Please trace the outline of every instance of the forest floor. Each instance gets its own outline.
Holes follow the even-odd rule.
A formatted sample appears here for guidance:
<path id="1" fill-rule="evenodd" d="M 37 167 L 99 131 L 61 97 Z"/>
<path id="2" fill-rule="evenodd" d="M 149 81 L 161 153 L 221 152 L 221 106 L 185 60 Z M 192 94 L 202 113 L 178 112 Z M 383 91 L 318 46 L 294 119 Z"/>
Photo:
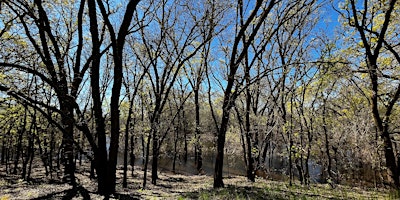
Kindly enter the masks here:
<path id="1" fill-rule="evenodd" d="M 143 180 L 143 171 L 135 168 L 132 176 L 131 171 L 128 172 L 128 188 L 122 188 L 122 170 L 117 170 L 118 178 L 117 193 L 109 198 L 112 199 L 394 199 L 398 196 L 386 189 L 363 188 L 338 185 L 334 188 L 326 184 L 313 184 L 308 187 L 302 186 L 298 184 L 291 186 L 286 182 L 273 181 L 257 178 L 255 183 L 247 181 L 246 177 L 240 176 L 232 176 L 224 178 L 225 188 L 215 190 L 212 188 L 213 182 L 213 177 L 209 175 L 188 175 L 176 174 L 169 172 L 159 172 L 159 178 L 156 185 L 152 185 L 149 171 L 147 181 L 148 185 L 146 189 L 141 189 Z M 5 166 L 0 166 L 0 200 L 23 199 L 102 199 L 105 198 L 96 193 L 96 181 L 89 178 L 89 171 L 86 166 L 83 170 L 80 166 L 76 175 L 79 186 L 75 191 L 71 186 L 57 181 L 50 181 L 44 175 L 44 170 L 40 168 L 33 169 L 31 181 L 24 181 L 20 176 L 5 174 Z"/>

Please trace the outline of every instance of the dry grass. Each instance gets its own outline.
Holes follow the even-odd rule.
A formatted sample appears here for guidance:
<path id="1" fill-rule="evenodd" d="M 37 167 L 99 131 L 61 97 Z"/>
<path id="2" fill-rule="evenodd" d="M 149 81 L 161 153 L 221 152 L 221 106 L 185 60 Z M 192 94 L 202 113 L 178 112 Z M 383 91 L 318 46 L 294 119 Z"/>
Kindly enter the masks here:
<path id="1" fill-rule="evenodd" d="M 170 173 L 168 172 L 159 172 L 159 178 L 156 185 L 151 185 L 150 174 L 148 177 L 148 187 L 142 190 L 143 171 L 139 169 L 135 169 L 132 177 L 129 171 L 128 188 L 122 188 L 122 170 L 117 171 L 118 182 L 117 193 L 109 198 L 112 199 L 390 199 L 389 191 L 381 189 L 371 189 L 369 190 L 339 185 L 333 190 L 329 185 L 321 184 L 312 185 L 309 187 L 305 187 L 298 185 L 290 186 L 285 182 L 272 181 L 261 179 L 257 179 L 255 183 L 251 183 L 244 177 L 240 176 L 226 177 L 224 180 L 226 187 L 221 189 L 216 190 L 212 188 L 213 180 L 212 176 L 200 175 L 202 176 L 190 176 Z M 88 167 L 80 167 L 79 171 L 76 175 L 80 187 L 76 190 L 72 190 L 71 186 L 62 183 L 58 181 L 50 181 L 44 176 L 42 171 L 38 170 L 31 176 L 36 178 L 29 182 L 23 180 L 14 175 L 6 175 L 4 169 L 0 169 L 0 200 L 17 199 L 104 199 L 104 197 L 96 194 L 96 189 L 97 185 L 95 180 L 89 179 Z"/>

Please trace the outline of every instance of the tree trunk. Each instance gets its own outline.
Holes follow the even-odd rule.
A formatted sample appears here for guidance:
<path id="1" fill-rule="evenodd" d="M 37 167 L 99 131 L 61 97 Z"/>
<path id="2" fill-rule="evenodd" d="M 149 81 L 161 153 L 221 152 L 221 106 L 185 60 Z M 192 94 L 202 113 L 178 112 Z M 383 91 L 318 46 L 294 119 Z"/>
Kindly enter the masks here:
<path id="1" fill-rule="evenodd" d="M 152 140 L 151 133 L 149 133 L 148 140 L 147 140 L 145 156 L 144 168 L 143 185 L 143 189 L 147 188 L 146 187 L 147 179 L 147 173 L 149 158 L 150 146 L 151 138 Z"/>
<path id="2" fill-rule="evenodd" d="M 52 181 L 53 177 L 53 173 L 52 173 L 54 169 L 53 163 L 53 159 L 55 147 L 56 143 L 55 145 L 55 139 L 54 132 L 55 131 L 51 130 L 50 137 L 50 144 L 49 155 L 49 159 L 48 163 L 49 162 L 50 178 Z"/>
<path id="3" fill-rule="evenodd" d="M 33 134 L 35 133 L 31 133 L 31 135 L 29 141 L 29 151 L 28 156 L 29 154 L 27 162 L 29 161 L 29 165 L 27 174 L 26 179 L 26 180 L 30 181 L 31 178 L 32 166 L 33 161 L 34 157 L 35 150 L 34 145 L 34 136 Z"/>
<path id="4" fill-rule="evenodd" d="M 157 122 L 153 122 L 152 128 L 152 132 L 153 136 L 152 135 L 153 140 L 152 153 L 153 153 L 152 166 L 152 172 L 151 181 L 153 185 L 156 185 L 157 180 L 158 176 L 157 177 L 158 163 L 158 150 L 159 146 L 158 131 L 158 124 L 159 126 L 158 119 L 157 118 Z"/>
<path id="5" fill-rule="evenodd" d="M 333 177 L 332 174 L 331 169 L 332 171 L 332 161 L 330 151 L 330 145 L 329 140 L 327 127 L 326 120 L 326 99 L 324 99 L 323 111 L 322 115 L 323 123 L 323 127 L 325 142 L 325 149 L 328 161 L 327 159 L 327 165 L 328 181 L 331 185 L 332 177 Z"/>
<path id="6" fill-rule="evenodd" d="M 131 141 L 130 145 L 131 143 L 130 148 L 130 158 L 131 172 L 131 176 L 133 177 L 135 161 L 134 146 L 135 148 L 135 138 L 133 134 L 131 136 L 130 143 Z"/>
<path id="7" fill-rule="evenodd" d="M 127 174 L 128 156 L 129 138 L 129 132 L 130 126 L 131 116 L 133 112 L 133 109 L 134 95 L 130 101 L 130 104 L 128 114 L 125 128 L 125 132 L 124 151 L 124 157 L 123 176 L 123 187 L 126 188 L 127 188 Z M 133 134 L 132 132 L 132 136 L 133 138 Z M 132 148 L 131 153 L 133 150 Z M 131 142 L 133 142 L 132 140 Z M 133 130 L 132 131 L 133 133 Z"/>
<path id="8" fill-rule="evenodd" d="M 381 135 L 381 137 L 383 140 L 383 147 L 385 156 L 386 164 L 386 165 L 388 169 L 388 176 L 389 182 L 393 187 L 400 188 L 399 173 L 398 167 L 396 163 L 396 159 L 393 150 L 392 141 L 391 143 L 390 135 L 386 129 Z"/>
<path id="9" fill-rule="evenodd" d="M 245 126 L 247 149 L 248 162 L 247 171 L 247 177 L 251 182 L 255 182 L 254 165 L 253 147 L 251 139 L 251 133 L 250 116 L 251 104 L 250 83 L 250 66 L 249 66 L 247 53 L 246 52 L 245 61 L 245 65 L 246 63 L 245 70 L 246 91 L 245 96 L 246 94 L 246 98 L 245 117 Z"/>
<path id="10" fill-rule="evenodd" d="M 174 147 L 173 162 L 172 170 L 175 174 L 176 165 L 177 153 L 178 155 L 177 151 L 177 147 L 179 132 L 179 128 L 177 127 L 175 128 L 174 141 Z"/>
<path id="11" fill-rule="evenodd" d="M 109 153 L 108 170 L 108 186 L 110 194 L 115 193 L 116 183 L 116 170 L 117 160 L 119 148 L 120 124 L 120 115 L 119 104 L 120 92 L 122 85 L 122 79 L 123 75 L 122 73 L 122 55 L 117 55 L 121 57 L 121 58 L 115 58 L 114 60 L 115 64 L 114 69 L 114 84 L 112 90 L 111 102 L 110 106 L 111 110 L 111 131 L 110 148 Z M 121 48 L 123 47 L 118 47 Z"/>
<path id="12" fill-rule="evenodd" d="M 123 188 L 127 188 L 127 174 L 128 158 L 128 152 L 129 136 L 129 130 L 125 130 L 124 147 L 124 152 L 123 174 Z M 129 129 L 129 125 L 128 124 L 127 129 Z"/>
<path id="13" fill-rule="evenodd" d="M 1 164 L 5 164 L 6 150 L 6 137 L 2 137 L 2 141 L 1 156 Z"/>
<path id="14" fill-rule="evenodd" d="M 96 131 L 98 142 L 98 149 L 93 149 L 94 153 L 94 160 L 96 163 L 96 170 L 98 181 L 98 193 L 104 195 L 108 195 L 110 189 L 107 178 L 108 170 L 108 156 L 106 146 L 105 124 L 104 119 L 102 112 L 102 103 L 100 93 L 100 82 L 99 84 L 100 76 L 100 45 L 98 29 L 97 14 L 97 10 L 95 0 L 87 0 L 88 6 L 90 22 L 90 28 L 92 43 L 92 53 L 93 59 L 92 64 L 90 70 L 93 107 L 94 119 L 95 119 Z"/>
<path id="15" fill-rule="evenodd" d="M 67 115 L 62 117 L 62 123 L 65 128 L 65 132 L 63 135 L 63 143 L 62 141 L 63 147 L 62 145 L 64 156 L 63 164 L 64 166 L 64 175 L 63 180 L 72 185 L 75 186 L 76 182 L 75 181 L 75 165 L 74 160 L 73 139 L 73 116 L 73 112 L 72 107 L 70 104 L 63 109 L 63 113 Z"/>
<path id="16" fill-rule="evenodd" d="M 146 151 L 146 145 L 144 136 L 142 133 L 141 138 L 142 154 L 142 166 L 146 165 L 145 164 L 146 156 L 148 151 Z"/>
<path id="17" fill-rule="evenodd" d="M 188 159 L 188 144 L 187 135 L 187 131 L 186 127 L 187 127 L 185 115 L 185 111 L 186 110 L 182 109 L 182 118 L 180 118 L 184 121 L 182 121 L 183 125 L 184 141 L 184 162 L 186 163 Z"/>
<path id="18" fill-rule="evenodd" d="M 131 0 L 127 3 L 125 14 L 116 38 L 116 33 L 113 28 L 108 18 L 109 17 L 105 12 L 104 6 L 100 0 L 97 1 L 102 11 L 102 15 L 105 21 L 110 33 L 112 42 L 111 45 L 113 50 L 114 70 L 114 74 L 112 91 L 111 98 L 110 108 L 111 114 L 111 132 L 110 147 L 108 165 L 108 179 L 107 177 L 109 191 L 111 195 L 111 193 L 115 193 L 116 185 L 116 168 L 119 149 L 120 123 L 120 112 L 119 108 L 120 96 L 122 86 L 123 72 L 123 51 L 126 37 L 129 33 L 130 29 L 130 25 L 132 21 L 134 12 L 136 9 L 136 7 L 140 0 Z"/>
<path id="19" fill-rule="evenodd" d="M 17 174 L 18 165 L 21 152 L 22 152 L 22 143 L 23 135 L 24 135 L 26 131 L 27 115 L 27 108 L 25 105 L 24 114 L 24 118 L 22 123 L 22 127 L 19 129 L 18 134 L 17 144 L 16 155 L 14 162 L 14 167 L 13 174 Z"/>
<path id="20" fill-rule="evenodd" d="M 224 152 L 224 148 L 225 142 L 229 119 L 231 105 L 229 105 L 231 100 L 230 101 L 230 96 L 226 95 L 224 102 L 224 106 L 220 130 L 218 131 L 217 140 L 217 152 L 215 164 L 214 178 L 214 182 L 213 187 L 215 188 L 219 188 L 224 187 L 223 178 L 223 168 Z M 229 88 L 228 92 L 224 92 L 229 94 L 231 90 Z"/>
<path id="21" fill-rule="evenodd" d="M 202 150 L 200 138 L 201 138 L 200 123 L 200 115 L 199 96 L 199 91 L 198 86 L 197 86 L 194 91 L 195 103 L 195 121 L 196 125 L 195 130 L 195 137 L 196 141 L 195 148 L 195 160 L 197 164 L 197 169 L 198 173 L 201 173 L 202 169 Z"/>

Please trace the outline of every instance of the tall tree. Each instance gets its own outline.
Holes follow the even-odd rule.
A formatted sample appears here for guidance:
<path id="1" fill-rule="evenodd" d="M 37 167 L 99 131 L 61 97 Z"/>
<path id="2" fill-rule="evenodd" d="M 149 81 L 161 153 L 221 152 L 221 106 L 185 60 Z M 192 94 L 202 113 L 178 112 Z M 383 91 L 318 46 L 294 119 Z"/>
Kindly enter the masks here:
<path id="1" fill-rule="evenodd" d="M 75 166 L 73 161 L 74 111 L 77 107 L 76 100 L 84 76 L 88 68 L 89 58 L 87 58 L 86 64 L 82 66 L 82 51 L 84 43 L 81 36 L 77 43 L 73 39 L 76 34 L 82 36 L 82 22 L 83 4 L 78 2 L 71 2 L 66 5 L 52 4 L 39 0 L 35 0 L 33 4 L 25 1 L 3 1 L 3 11 L 6 7 L 14 20 L 14 25 L 4 34 L 8 35 L 1 41 L 7 44 L 13 43 L 14 51 L 7 56 L 2 57 L 0 65 L 9 68 L 36 76 L 52 90 L 54 91 L 58 100 L 58 105 L 47 106 L 45 102 L 36 101 L 23 92 L 19 92 L 17 88 L 9 87 L 2 87 L 2 91 L 8 91 L 9 94 L 23 101 L 38 104 L 37 108 L 46 107 L 59 113 L 62 119 L 61 122 L 62 126 L 58 126 L 63 131 L 63 147 L 65 156 L 64 165 L 64 179 L 75 186 Z M 70 12 L 77 3 L 80 10 L 78 13 Z M 51 7 L 60 13 L 56 15 L 49 7 Z M 26 50 L 24 56 L 18 48 Z M 22 35 L 9 34 L 17 32 Z M 74 57 L 72 52 L 76 53 L 76 60 Z M 76 19 L 78 23 L 72 23 Z"/>
<path id="2" fill-rule="evenodd" d="M 92 35 L 92 45 L 93 60 L 91 69 L 92 95 L 97 128 L 99 150 L 99 154 L 96 158 L 97 163 L 97 167 L 99 171 L 99 184 L 98 189 L 100 193 L 107 194 L 111 194 L 115 192 L 116 182 L 116 167 L 119 148 L 120 126 L 120 113 L 119 109 L 120 103 L 120 95 L 122 86 L 123 74 L 123 55 L 126 38 L 131 31 L 131 24 L 136 7 L 140 0 L 131 0 L 127 3 L 125 12 L 117 34 L 110 18 L 110 10 L 107 10 L 102 0 L 98 0 L 96 5 L 95 0 L 88 0 L 88 4 L 90 20 L 90 31 Z M 99 40 L 99 33 L 97 17 L 97 5 L 99 9 L 104 23 L 108 31 L 110 39 L 110 45 L 112 49 L 113 63 L 113 85 L 111 93 L 110 113 L 111 121 L 111 133 L 109 153 L 107 156 L 106 148 L 105 124 L 99 93 L 99 82 L 98 82 L 100 70 L 99 69 L 101 57 L 99 56 L 101 44 Z M 110 7 L 110 2 L 106 2 L 109 9 Z"/>
<path id="3" fill-rule="evenodd" d="M 154 23 L 151 23 L 149 27 L 141 30 L 141 35 L 145 52 L 144 56 L 148 57 L 148 61 L 141 64 L 150 66 L 148 73 L 148 79 L 150 80 L 152 103 L 153 107 L 150 110 L 149 118 L 151 129 L 151 134 L 147 140 L 152 142 L 152 151 L 153 155 L 152 166 L 152 183 L 156 184 L 157 178 L 158 160 L 161 143 L 164 137 L 161 137 L 160 131 L 160 124 L 161 116 L 176 80 L 182 69 L 203 47 L 212 37 L 215 33 L 211 23 L 210 28 L 205 30 L 200 28 L 208 22 L 208 13 L 211 12 L 206 6 L 198 12 L 196 9 L 190 10 L 195 3 L 190 0 L 174 0 L 170 1 L 166 0 L 162 0 L 155 4 L 156 8 L 154 15 Z M 149 154 L 146 155 L 143 187 L 146 187 L 147 166 Z M 205 40 L 202 40 L 202 35 L 206 35 Z M 152 34 L 148 34 L 150 30 Z"/>
<path id="4" fill-rule="evenodd" d="M 226 132 L 227 132 L 231 109 L 234 105 L 237 98 L 243 89 L 244 84 L 246 80 L 241 72 L 246 70 L 250 71 L 258 57 L 264 54 L 266 48 L 271 41 L 271 39 L 285 22 L 299 13 L 303 12 L 303 8 L 314 3 L 314 1 L 291 1 L 285 2 L 272 0 L 268 1 L 258 0 L 254 2 L 238 0 L 236 8 L 237 18 L 235 23 L 235 34 L 233 39 L 231 51 L 229 53 L 227 67 L 227 81 L 224 90 L 222 110 L 222 118 L 217 126 L 218 131 L 217 138 L 217 152 L 214 177 L 214 187 L 216 188 L 224 186 L 222 178 L 223 161 L 225 141 Z M 248 57 L 249 63 L 248 69 L 241 69 L 245 64 L 251 45 L 255 46 L 251 57 Z M 263 72 L 263 76 L 269 72 L 269 70 Z M 275 16 L 273 20 L 268 16 Z M 246 84 L 247 88 L 251 84 Z"/>
<path id="5" fill-rule="evenodd" d="M 341 15 L 344 20 L 344 25 L 354 28 L 356 34 L 352 40 L 358 44 L 362 52 L 355 61 L 365 62 L 364 66 L 355 65 L 355 72 L 364 73 L 368 74 L 369 80 L 369 87 L 370 93 L 368 97 L 371 104 L 371 110 L 378 133 L 383 142 L 383 150 L 387 168 L 389 182 L 395 187 L 400 188 L 399 174 L 400 176 L 399 167 L 396 162 L 396 157 L 391 136 L 392 117 L 393 109 L 395 108 L 400 97 L 400 83 L 396 71 L 391 69 L 392 65 L 384 62 L 384 60 L 400 64 L 400 56 L 395 47 L 398 45 L 398 27 L 395 21 L 400 5 L 397 0 L 381 1 L 370 1 L 366 0 L 362 1 L 349 0 L 341 5 Z M 389 90 L 382 90 L 385 86 Z"/>

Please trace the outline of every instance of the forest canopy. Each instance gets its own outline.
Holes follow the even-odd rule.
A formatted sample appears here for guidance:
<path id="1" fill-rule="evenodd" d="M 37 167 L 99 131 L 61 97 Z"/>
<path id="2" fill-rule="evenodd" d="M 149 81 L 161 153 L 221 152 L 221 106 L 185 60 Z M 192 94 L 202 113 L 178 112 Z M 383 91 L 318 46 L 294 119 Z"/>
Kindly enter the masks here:
<path id="1" fill-rule="evenodd" d="M 8 173 L 30 180 L 33 165 L 45 168 L 46 178 L 59 179 L 76 187 L 76 172 L 86 161 L 91 167 L 90 177 L 96 177 L 98 193 L 106 195 L 115 193 L 119 166 L 123 169 L 123 187 L 127 187 L 128 169 L 134 170 L 134 165 L 139 165 L 145 174 L 140 187 L 147 187 L 147 173 L 151 173 L 151 184 L 156 185 L 160 169 L 167 159 L 172 172 L 178 172 L 177 167 L 182 161 L 195 163 L 184 173 L 212 175 L 214 188 L 224 187 L 223 179 L 230 162 L 235 164 L 236 172 L 254 183 L 256 176 L 274 177 L 291 182 L 298 181 L 304 185 L 316 183 L 381 186 L 400 187 L 400 128 L 397 124 L 400 119 L 400 42 L 400 2 L 396 0 L 290 0 L 286 1 L 276 0 L 150 0 L 146 1 L 92 0 L 53 1 L 39 0 L 1 0 L 0 8 L 0 158 Z"/>

